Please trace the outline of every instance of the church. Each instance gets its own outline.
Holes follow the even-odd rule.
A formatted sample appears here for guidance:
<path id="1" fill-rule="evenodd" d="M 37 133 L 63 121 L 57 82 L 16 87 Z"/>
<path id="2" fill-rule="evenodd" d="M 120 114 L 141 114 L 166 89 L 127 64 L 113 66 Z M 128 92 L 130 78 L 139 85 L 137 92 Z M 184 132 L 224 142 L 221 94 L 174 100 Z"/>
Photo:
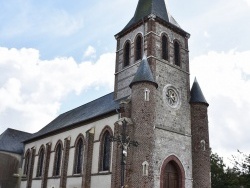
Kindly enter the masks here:
<path id="1" fill-rule="evenodd" d="M 115 36 L 117 42 L 115 70 L 114 92 L 71 110 L 60 115 L 39 131 L 31 135 L 23 142 L 24 146 L 20 188 L 139 188 L 211 188 L 210 171 L 210 152 L 207 109 L 209 105 L 206 100 L 196 79 L 195 79 L 190 90 L 189 56 L 188 41 L 190 34 L 183 30 L 167 10 L 164 0 L 139 0 L 133 16 L 126 26 Z"/>

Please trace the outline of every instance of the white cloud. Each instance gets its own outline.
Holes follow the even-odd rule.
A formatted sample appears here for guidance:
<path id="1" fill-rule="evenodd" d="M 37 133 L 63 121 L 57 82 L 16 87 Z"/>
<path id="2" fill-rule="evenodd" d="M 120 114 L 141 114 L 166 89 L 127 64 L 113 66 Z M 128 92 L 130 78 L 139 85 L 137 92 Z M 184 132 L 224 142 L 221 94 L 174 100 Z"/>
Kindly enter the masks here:
<path id="1" fill-rule="evenodd" d="M 205 97 L 210 105 L 208 110 L 209 110 L 210 141 L 213 150 L 225 156 L 228 156 L 238 149 L 249 152 L 250 148 L 249 144 L 250 140 L 249 136 L 250 128 L 249 124 L 250 110 L 250 67 L 249 63 L 250 55 L 250 51 L 238 52 L 234 50 L 227 52 L 216 52 L 212 51 L 207 54 L 195 58 L 191 60 L 191 84 L 195 75 L 203 91 Z"/>
<path id="2" fill-rule="evenodd" d="M 248 5 L 249 7 L 250 5 L 250 0 L 242 0 L 245 1 Z"/>
<path id="3" fill-rule="evenodd" d="M 84 57 L 95 57 L 96 53 L 96 49 L 92 46 L 88 46 L 88 47 L 84 53 Z"/>
<path id="4" fill-rule="evenodd" d="M 204 31 L 204 37 L 209 38 L 210 36 L 210 34 L 206 31 Z"/>
<path id="5" fill-rule="evenodd" d="M 34 49 L 14 49 L 0 48 L 0 69 L 4 71 L 0 76 L 0 123 L 1 125 L 0 132 L 4 131 L 8 126 L 13 124 L 17 130 L 22 124 L 22 130 L 31 132 L 36 131 L 45 125 L 57 115 L 62 100 L 72 92 L 79 94 L 91 86 L 98 87 L 103 86 L 113 88 L 113 74 L 115 62 L 115 54 L 111 53 L 107 53 L 100 56 L 96 62 L 85 62 L 77 63 L 72 57 L 63 57 L 50 60 L 41 60 L 39 57 L 39 51 Z"/>

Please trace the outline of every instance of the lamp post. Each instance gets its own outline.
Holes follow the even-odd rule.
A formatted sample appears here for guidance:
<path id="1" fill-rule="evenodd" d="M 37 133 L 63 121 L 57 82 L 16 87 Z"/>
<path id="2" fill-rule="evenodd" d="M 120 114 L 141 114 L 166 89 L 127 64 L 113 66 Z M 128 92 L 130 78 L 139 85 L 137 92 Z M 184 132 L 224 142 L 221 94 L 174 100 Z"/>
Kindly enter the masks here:
<path id="1" fill-rule="evenodd" d="M 130 145 L 137 147 L 140 144 L 136 141 L 131 140 L 129 136 L 127 135 L 126 134 L 127 122 L 124 117 L 124 119 L 122 121 L 122 133 L 115 137 L 114 136 L 109 139 L 113 142 L 117 142 L 120 145 L 121 149 L 121 188 L 125 187 L 124 186 L 124 182 L 125 168 L 126 163 L 127 151 Z"/>

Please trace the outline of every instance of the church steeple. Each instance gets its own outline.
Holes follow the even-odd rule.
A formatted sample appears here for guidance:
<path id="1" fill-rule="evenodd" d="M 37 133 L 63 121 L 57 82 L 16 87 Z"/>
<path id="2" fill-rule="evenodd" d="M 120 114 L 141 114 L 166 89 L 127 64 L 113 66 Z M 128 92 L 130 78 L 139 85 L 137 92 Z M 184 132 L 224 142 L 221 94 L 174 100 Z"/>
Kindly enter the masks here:
<path id="1" fill-rule="evenodd" d="M 139 0 L 136 10 L 133 17 L 132 18 L 128 23 L 116 36 L 117 36 L 134 26 L 140 23 L 145 21 L 150 15 L 153 15 L 158 19 L 166 23 L 170 23 L 170 24 L 175 26 L 179 28 L 180 30 L 180 27 L 178 23 L 176 21 L 171 15 L 167 9 L 164 0 Z"/>
<path id="2" fill-rule="evenodd" d="M 188 50 L 188 42 L 189 34 L 182 29 L 180 27 L 169 13 L 164 0 L 138 0 L 138 3 L 134 15 L 127 25 L 115 36 L 117 41 L 115 78 L 115 84 L 114 89 L 115 93 L 114 98 L 119 99 L 130 95 L 131 91 L 130 84 L 133 80 L 140 64 L 144 62 L 142 59 L 142 54 L 144 54 L 152 73 L 152 77 L 160 88 L 160 83 L 157 79 L 161 79 L 163 72 L 159 72 L 156 68 L 159 65 L 163 65 L 166 63 L 173 66 L 178 73 L 180 69 L 189 73 Z M 163 82 L 161 87 L 164 87 Z"/>
<path id="3" fill-rule="evenodd" d="M 139 0 L 135 13 L 133 17 L 127 25 L 125 26 L 124 30 L 135 24 L 151 14 L 153 14 L 157 17 L 167 22 L 169 22 L 169 18 L 168 14 L 164 0 Z"/>

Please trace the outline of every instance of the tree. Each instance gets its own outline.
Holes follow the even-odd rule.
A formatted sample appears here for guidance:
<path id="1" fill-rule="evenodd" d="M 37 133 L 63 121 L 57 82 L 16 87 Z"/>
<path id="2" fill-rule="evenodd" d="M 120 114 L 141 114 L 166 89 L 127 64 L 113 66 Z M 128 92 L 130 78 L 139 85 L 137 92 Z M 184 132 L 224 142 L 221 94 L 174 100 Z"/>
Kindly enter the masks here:
<path id="1" fill-rule="evenodd" d="M 238 150 L 238 155 L 236 156 L 232 156 L 233 158 L 232 163 L 233 161 L 233 169 L 238 175 L 238 177 L 239 185 L 243 186 L 247 188 L 249 188 L 250 186 L 250 155 L 247 155 L 242 152 Z"/>
<path id="2" fill-rule="evenodd" d="M 211 165 L 211 180 L 212 188 L 226 188 L 225 185 L 225 173 L 224 168 L 226 167 L 224 163 L 222 158 L 217 155 L 219 154 L 213 153 L 212 153 L 210 157 Z"/>
<path id="3" fill-rule="evenodd" d="M 212 188 L 250 188 L 250 155 L 247 155 L 239 151 L 237 156 L 233 156 L 232 162 L 233 164 L 233 168 L 227 167 L 223 161 L 223 158 L 219 157 L 217 153 L 212 153 L 210 157 L 211 163 L 211 180 Z"/>

